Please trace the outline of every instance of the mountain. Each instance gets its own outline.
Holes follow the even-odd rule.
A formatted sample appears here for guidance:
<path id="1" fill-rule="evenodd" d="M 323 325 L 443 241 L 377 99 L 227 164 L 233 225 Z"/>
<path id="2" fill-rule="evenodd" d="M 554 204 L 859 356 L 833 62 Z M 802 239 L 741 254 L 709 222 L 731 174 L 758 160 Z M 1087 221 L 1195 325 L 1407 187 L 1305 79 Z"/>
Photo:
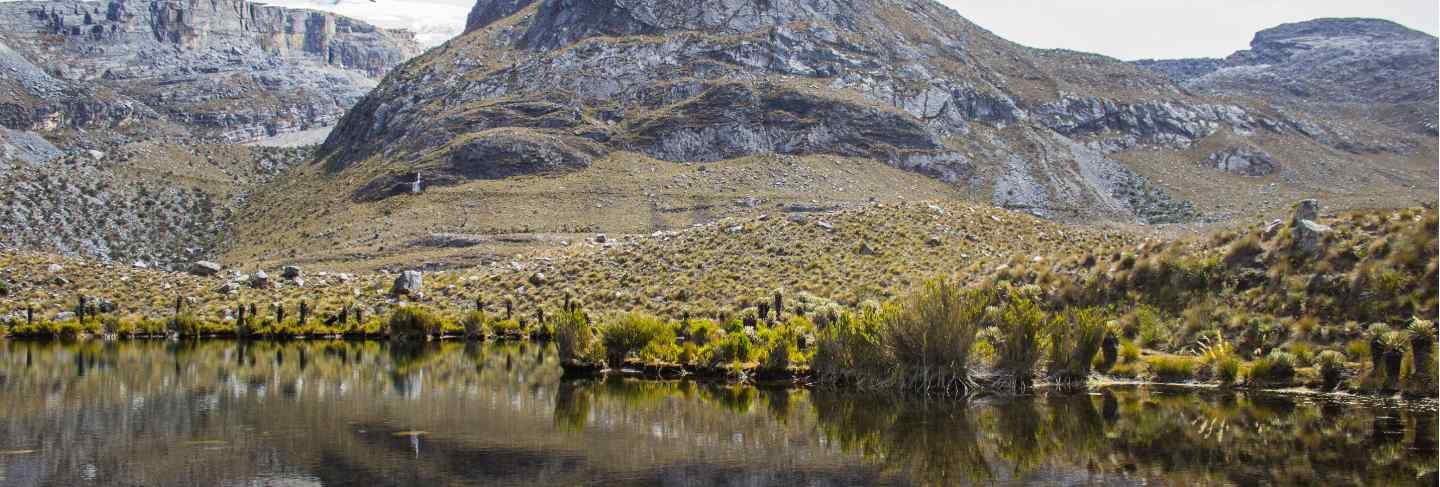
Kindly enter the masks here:
<path id="1" fill-rule="evenodd" d="M 356 20 L 326 13 L 278 8 L 245 1 L 90 1 L 0 2 L 0 187 L 0 245 L 166 267 L 184 266 L 195 259 L 212 257 L 232 212 L 250 191 L 306 158 L 311 151 L 231 145 L 279 135 L 297 136 L 324 131 L 394 66 L 420 51 L 407 32 L 382 30 Z"/>
<path id="2" fill-rule="evenodd" d="M 356 20 L 324 12 L 286 9 L 240 0 L 211 2 L 154 0 L 94 2 L 65 0 L 60 1 L 0 3 L 0 35 L 11 59 L 17 55 L 41 66 L 49 76 L 126 98 L 121 105 L 145 105 L 192 139 L 213 142 L 242 142 L 293 131 L 331 125 L 389 69 L 420 51 L 409 32 L 384 30 Z M 77 116 L 56 103 L 40 103 L 44 97 L 29 104 L 0 103 L 0 117 L 11 130 L 49 129 Z M 127 113 L 108 113 L 98 117 L 107 125 L 127 124 Z"/>
<path id="3" fill-rule="evenodd" d="M 1165 74 L 1094 54 L 1028 48 L 1003 39 L 929 0 L 740 0 L 702 3 L 658 0 L 479 0 L 471 11 L 464 34 L 396 69 L 345 116 L 319 151 L 320 159 L 261 192 L 240 213 L 227 260 L 395 262 L 454 257 L 452 234 L 474 243 L 498 233 L 566 240 L 588 231 L 647 233 L 736 214 L 786 212 L 916 196 L 946 194 L 1065 221 L 1130 224 L 1205 223 L 1280 212 L 1296 199 L 1319 195 L 1338 207 L 1399 206 L 1434 200 L 1436 140 L 1353 114 L 1341 119 L 1253 96 L 1214 95 L 1183 88 Z M 798 168 L 844 167 L 844 174 L 790 185 Z M 884 176 L 901 186 L 861 187 Z"/>
<path id="4" fill-rule="evenodd" d="M 1313 110 L 1351 106 L 1379 107 L 1380 111 L 1403 115 L 1401 127 L 1436 136 L 1437 85 L 1440 81 L 1440 51 L 1436 37 L 1389 21 L 1374 19 L 1317 19 L 1282 25 L 1256 33 L 1250 49 L 1237 52 L 1223 59 L 1144 60 L 1136 64 L 1169 76 L 1187 89 L 1207 94 L 1233 94 L 1257 96 L 1287 104 L 1307 106 Z"/>

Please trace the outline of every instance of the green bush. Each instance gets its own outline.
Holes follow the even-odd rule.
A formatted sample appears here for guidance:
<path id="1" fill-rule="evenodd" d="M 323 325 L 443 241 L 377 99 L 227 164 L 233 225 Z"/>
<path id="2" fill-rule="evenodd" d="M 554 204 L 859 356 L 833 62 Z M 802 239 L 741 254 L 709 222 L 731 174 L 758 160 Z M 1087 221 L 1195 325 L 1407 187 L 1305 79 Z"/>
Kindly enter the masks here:
<path id="1" fill-rule="evenodd" d="M 1100 310 L 1093 307 L 1070 311 L 1052 321 L 1050 333 L 1051 341 L 1049 366 L 1052 377 L 1064 381 L 1084 381 L 1088 377 L 1091 366 L 1099 350 L 1106 331 L 1105 324 L 1106 320 Z"/>
<path id="2" fill-rule="evenodd" d="M 968 359 L 979 328 L 985 318 L 985 311 L 992 301 L 990 293 L 965 290 L 953 282 L 934 280 L 925 283 L 918 289 L 900 300 L 892 313 L 885 314 L 882 325 L 885 352 L 899 370 L 894 370 L 901 387 L 928 391 L 943 390 L 962 392 L 968 380 Z"/>
<path id="3" fill-rule="evenodd" d="M 1196 366 L 1196 360 L 1190 357 L 1176 356 L 1151 356 L 1145 360 L 1151 374 L 1156 380 L 1170 382 L 1188 381 L 1194 378 Z"/>
<path id="4" fill-rule="evenodd" d="M 1221 358 L 1211 364 L 1212 370 L 1215 378 L 1224 384 L 1228 384 L 1232 383 L 1237 379 L 1241 363 L 1239 358 L 1233 355 L 1229 355 Z"/>
<path id="5" fill-rule="evenodd" d="M 601 333 L 607 363 L 612 368 L 618 368 L 622 366 L 625 359 L 633 353 L 640 351 L 653 341 L 659 341 L 665 344 L 672 344 L 674 340 L 673 331 L 669 326 L 655 317 L 644 313 L 632 312 L 615 318 L 602 328 Z"/>
<path id="6" fill-rule="evenodd" d="M 742 332 L 728 334 L 713 346 L 712 361 L 718 364 L 744 364 L 754 360 L 757 350 L 749 336 Z"/>
<path id="7" fill-rule="evenodd" d="M 590 358 L 595 342 L 594 328 L 590 323 L 587 316 L 581 311 L 577 309 L 560 313 L 555 322 L 554 338 L 559 358 L 562 363 L 576 363 Z"/>
<path id="8" fill-rule="evenodd" d="M 472 310 L 465 315 L 461 322 L 465 337 L 474 339 L 479 338 L 483 338 L 488 334 L 487 317 L 483 311 L 477 310 Z"/>
<path id="9" fill-rule="evenodd" d="M 1337 351 L 1331 350 L 1325 350 L 1316 355 L 1315 362 L 1319 369 L 1320 375 L 1326 389 L 1332 389 L 1339 383 L 1343 376 L 1346 360 L 1344 355 Z"/>
<path id="10" fill-rule="evenodd" d="M 169 325 L 169 331 L 177 334 L 182 337 L 198 337 L 202 332 L 202 324 L 196 316 L 190 313 L 183 313 L 171 319 Z"/>
<path id="11" fill-rule="evenodd" d="M 1248 380 L 1261 384 L 1288 384 L 1295 376 L 1295 359 L 1293 355 L 1287 352 L 1276 350 L 1265 356 L 1253 361 L 1248 376 Z"/>
<path id="12" fill-rule="evenodd" d="M 1000 330 L 999 359 L 999 366 L 1014 376 L 1017 391 L 1029 388 L 1035 366 L 1041 355 L 1040 334 L 1047 322 L 1046 313 L 1034 302 L 1027 298 L 1012 295 L 1010 301 L 998 313 L 995 323 Z"/>
<path id="13" fill-rule="evenodd" d="M 811 367 L 819 382 L 833 384 L 855 384 L 863 388 L 878 387 L 887 379 L 889 369 L 880 339 L 882 315 L 892 311 L 878 309 L 874 307 L 866 307 L 860 311 L 843 313 L 832 323 L 817 332 L 817 344 Z"/>
<path id="14" fill-rule="evenodd" d="M 432 335 L 439 333 L 441 328 L 441 320 L 430 311 L 416 306 L 402 306 L 395 309 L 389 317 L 388 326 L 390 337 L 398 339 L 417 339 L 422 340 Z"/>

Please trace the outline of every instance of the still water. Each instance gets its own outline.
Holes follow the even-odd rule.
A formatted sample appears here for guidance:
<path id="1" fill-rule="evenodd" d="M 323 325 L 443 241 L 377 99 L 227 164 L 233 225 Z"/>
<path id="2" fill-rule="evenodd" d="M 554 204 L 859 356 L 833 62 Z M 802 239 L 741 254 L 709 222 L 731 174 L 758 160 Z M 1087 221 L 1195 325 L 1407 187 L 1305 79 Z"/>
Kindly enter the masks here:
<path id="1" fill-rule="evenodd" d="M 96 342 L 68 344 L 0 341 L 0 486 L 78 485 L 213 486 L 244 485 L 809 485 L 1288 485 L 1436 485 L 1436 405 L 1137 387 L 1012 399 L 937 401 L 815 390 L 627 380 L 563 381 L 552 347 L 537 344 L 437 343 L 403 346 L 372 342 Z"/>

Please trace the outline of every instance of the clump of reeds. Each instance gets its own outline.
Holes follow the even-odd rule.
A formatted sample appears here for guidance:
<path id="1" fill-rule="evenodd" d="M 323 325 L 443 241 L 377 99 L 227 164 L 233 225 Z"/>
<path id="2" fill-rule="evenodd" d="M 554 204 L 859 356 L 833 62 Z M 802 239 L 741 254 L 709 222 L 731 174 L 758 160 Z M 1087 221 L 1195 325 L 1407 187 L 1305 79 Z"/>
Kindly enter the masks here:
<path id="1" fill-rule="evenodd" d="M 441 320 L 431 312 L 418 306 L 402 306 L 395 309 L 389 318 L 387 326 L 391 339 L 408 340 L 425 340 L 430 336 L 440 333 Z"/>
<path id="2" fill-rule="evenodd" d="M 638 312 L 633 312 L 615 317 L 601 329 L 602 340 L 607 364 L 614 369 L 620 368 L 628 356 L 641 350 L 652 342 L 660 342 L 673 345 L 674 333 L 672 329 L 654 316 Z"/>

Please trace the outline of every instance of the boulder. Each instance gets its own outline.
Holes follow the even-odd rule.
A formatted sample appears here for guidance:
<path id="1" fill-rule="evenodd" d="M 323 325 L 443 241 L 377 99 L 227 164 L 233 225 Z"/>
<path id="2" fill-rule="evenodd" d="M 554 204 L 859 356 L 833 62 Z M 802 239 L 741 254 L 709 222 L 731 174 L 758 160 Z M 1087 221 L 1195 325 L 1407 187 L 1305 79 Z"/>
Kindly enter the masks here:
<path id="1" fill-rule="evenodd" d="M 1216 169 L 1244 176 L 1261 176 L 1272 174 L 1277 166 L 1274 160 L 1266 153 L 1258 149 L 1247 147 L 1234 147 L 1213 153 L 1208 158 L 1209 164 Z"/>
<path id="2" fill-rule="evenodd" d="M 193 275 L 204 277 L 208 277 L 216 275 L 223 270 L 223 266 L 217 263 L 209 261 L 197 261 L 192 264 L 189 272 Z"/>
<path id="3" fill-rule="evenodd" d="M 1300 220 L 1296 226 L 1292 229 L 1292 238 L 1296 249 L 1307 254 L 1314 254 L 1320 247 L 1320 245 L 1326 235 L 1332 232 L 1331 227 L 1306 219 L 1308 220 Z"/>
<path id="4" fill-rule="evenodd" d="M 862 242 L 859 247 L 858 253 L 862 255 L 875 255 L 878 253 L 866 242 Z"/>
<path id="5" fill-rule="evenodd" d="M 538 286 L 542 286 L 548 282 L 546 277 L 544 273 L 540 272 L 536 272 L 529 277 L 528 281 L 531 285 Z"/>
<path id="6" fill-rule="evenodd" d="M 1313 221 L 1318 220 L 1320 206 L 1317 199 L 1307 199 L 1299 202 L 1295 207 L 1294 214 L 1292 220 L 1292 226 L 1297 226 L 1301 220 L 1309 220 Z"/>
<path id="7" fill-rule="evenodd" d="M 270 286 L 268 275 L 265 271 L 259 269 L 250 280 L 250 284 L 253 288 L 262 289 Z"/>
<path id="8" fill-rule="evenodd" d="M 933 247 L 937 247 L 943 245 L 943 240 L 940 236 L 936 235 L 931 235 L 926 241 L 926 245 Z"/>
<path id="9" fill-rule="evenodd" d="M 1315 222 L 1318 218 L 1320 205 L 1316 199 L 1305 199 L 1295 205 L 1294 213 L 1290 222 L 1292 243 L 1295 249 L 1306 254 L 1311 254 L 1318 250 L 1325 235 L 1332 232 L 1331 227 Z"/>
<path id="10" fill-rule="evenodd" d="M 53 321 L 61 322 L 68 321 L 76 319 L 76 313 L 69 311 L 65 311 L 59 313 L 55 315 Z"/>
<path id="11" fill-rule="evenodd" d="M 302 277 L 302 271 L 299 267 L 291 265 L 292 266 L 285 266 L 282 270 L 282 278 L 289 280 L 294 280 L 298 279 Z"/>
<path id="12" fill-rule="evenodd" d="M 418 296 L 421 292 L 423 281 L 423 276 L 421 272 L 417 271 L 404 271 L 400 276 L 396 278 L 392 287 L 391 294 L 397 296 L 405 295 L 412 296 Z"/>
<path id="13" fill-rule="evenodd" d="M 597 234 L 594 239 L 594 242 L 598 244 L 602 244 L 607 242 L 607 237 L 606 235 L 602 233 L 603 234 Z"/>

